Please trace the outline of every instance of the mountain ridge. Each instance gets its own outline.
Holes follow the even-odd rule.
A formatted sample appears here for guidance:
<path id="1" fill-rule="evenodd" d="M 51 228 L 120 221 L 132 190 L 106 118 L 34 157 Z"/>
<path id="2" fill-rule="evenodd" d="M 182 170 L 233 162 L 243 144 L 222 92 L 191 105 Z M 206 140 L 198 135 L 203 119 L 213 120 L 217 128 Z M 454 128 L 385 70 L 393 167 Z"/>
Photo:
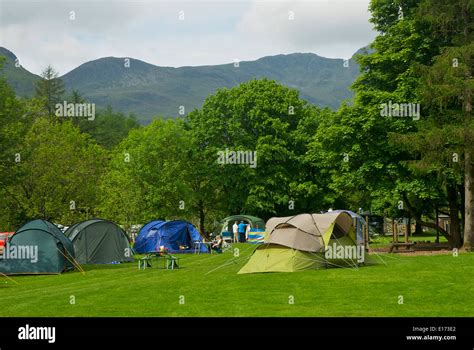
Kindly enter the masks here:
<path id="1" fill-rule="evenodd" d="M 349 67 L 344 67 L 343 59 L 327 58 L 311 53 L 292 53 L 261 57 L 254 61 L 240 61 L 237 67 L 232 63 L 215 65 L 174 67 L 158 66 L 132 57 L 104 57 L 89 61 L 82 64 L 60 77 L 64 81 L 67 91 L 78 90 L 85 98 L 103 108 L 109 106 L 118 111 L 135 114 L 141 121 L 146 122 L 158 115 L 166 117 L 179 117 L 178 112 L 180 106 L 184 106 L 186 113 L 201 106 L 205 98 L 220 88 L 230 88 L 251 79 L 269 78 L 287 86 L 299 90 L 301 98 L 321 107 L 337 108 L 343 100 L 352 98 L 352 92 L 348 89 L 359 73 L 359 69 L 352 57 L 349 61 Z M 18 95 L 29 97 L 34 91 L 34 83 L 39 77 L 23 68 L 21 72 L 15 71 L 14 60 L 16 56 L 10 51 L 0 47 L 0 55 L 6 56 L 6 63 L 3 70 L 8 82 L 11 83 Z"/>

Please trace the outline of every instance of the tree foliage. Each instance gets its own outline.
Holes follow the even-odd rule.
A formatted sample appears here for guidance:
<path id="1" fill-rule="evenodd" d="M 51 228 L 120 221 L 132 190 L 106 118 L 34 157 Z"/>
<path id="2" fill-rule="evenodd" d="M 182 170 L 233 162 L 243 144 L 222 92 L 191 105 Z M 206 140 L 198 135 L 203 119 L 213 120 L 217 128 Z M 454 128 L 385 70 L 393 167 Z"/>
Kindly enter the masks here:
<path id="1" fill-rule="evenodd" d="M 65 90 L 63 81 L 59 77 L 58 72 L 50 65 L 45 68 L 41 74 L 41 79 L 37 81 L 35 88 L 35 97 L 42 101 L 43 105 L 47 112 L 50 118 L 53 118 L 55 114 L 55 105 L 58 103 L 63 103 L 64 93 L 65 95 Z"/>

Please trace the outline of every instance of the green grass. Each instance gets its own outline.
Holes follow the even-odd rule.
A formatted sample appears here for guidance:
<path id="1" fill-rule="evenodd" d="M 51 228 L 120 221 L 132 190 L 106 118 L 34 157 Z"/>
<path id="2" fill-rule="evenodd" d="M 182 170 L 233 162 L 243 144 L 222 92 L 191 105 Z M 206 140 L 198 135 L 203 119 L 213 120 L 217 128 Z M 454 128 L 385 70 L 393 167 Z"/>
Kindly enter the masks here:
<path id="1" fill-rule="evenodd" d="M 231 251 L 218 255 L 181 255 L 181 269 L 173 271 L 162 269 L 162 261 L 145 270 L 138 270 L 137 264 L 86 266 L 86 273 L 71 272 L 60 275 L 13 277 L 18 284 L 1 279 L 2 306 L 0 310 L 0 316 L 474 316 L 474 300 L 471 295 L 474 288 L 474 254 L 418 256 L 406 256 L 382 254 L 371 259 L 382 263 L 357 269 L 337 268 L 290 273 L 277 273 L 237 275 L 237 272 L 247 259 L 253 247 L 246 245 L 237 245 L 241 252 L 239 258 L 234 258 Z M 289 304 L 289 296 L 294 296 L 294 305 Z M 400 294 L 404 300 L 403 305 L 398 304 Z M 75 305 L 70 304 L 71 295 L 75 297 Z M 179 304 L 180 296 L 184 296 L 184 305 Z"/>

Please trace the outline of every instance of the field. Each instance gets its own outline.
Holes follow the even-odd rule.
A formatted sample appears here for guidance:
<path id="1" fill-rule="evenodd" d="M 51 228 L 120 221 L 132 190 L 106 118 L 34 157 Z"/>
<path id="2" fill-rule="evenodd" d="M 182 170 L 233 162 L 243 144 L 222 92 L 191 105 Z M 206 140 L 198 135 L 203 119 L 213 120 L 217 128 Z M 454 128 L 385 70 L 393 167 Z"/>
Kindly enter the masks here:
<path id="1" fill-rule="evenodd" d="M 335 268 L 292 273 L 282 273 L 239 275 L 236 273 L 246 261 L 255 246 L 239 244 L 233 246 L 240 249 L 240 256 L 235 258 L 232 250 L 222 254 L 182 255 L 180 262 L 181 268 L 177 270 L 164 270 L 162 261 L 153 261 L 153 267 L 140 271 L 135 263 L 116 265 L 84 266 L 85 273 L 69 272 L 61 275 L 37 276 L 13 276 L 14 282 L 1 278 L 2 305 L 0 316 L 228 316 L 474 316 L 474 300 L 471 295 L 474 288 L 474 254 L 461 253 L 456 257 L 451 254 L 410 256 L 393 254 L 372 255 L 370 260 L 377 263 L 355 269 Z"/>

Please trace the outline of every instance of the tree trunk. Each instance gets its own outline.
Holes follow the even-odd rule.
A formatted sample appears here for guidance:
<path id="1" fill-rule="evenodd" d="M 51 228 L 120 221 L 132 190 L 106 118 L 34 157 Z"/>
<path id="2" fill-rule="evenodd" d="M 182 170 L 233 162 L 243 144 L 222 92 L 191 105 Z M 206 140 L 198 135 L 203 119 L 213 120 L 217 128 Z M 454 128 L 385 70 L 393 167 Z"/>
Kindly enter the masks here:
<path id="1" fill-rule="evenodd" d="M 463 183 L 462 185 L 458 185 L 458 192 L 460 195 L 460 200 L 461 206 L 460 204 L 461 220 L 461 232 L 464 232 L 465 214 L 465 188 Z"/>
<path id="2" fill-rule="evenodd" d="M 411 224 L 412 220 L 410 215 L 408 218 L 407 229 L 407 234 L 410 239 L 412 236 Z"/>
<path id="3" fill-rule="evenodd" d="M 474 184 L 474 166 L 473 164 L 472 153 L 466 148 L 465 157 L 465 211 L 464 215 L 465 219 L 464 226 L 464 241 L 463 248 L 469 251 L 473 251 L 474 249 Z M 465 146 L 469 147 L 469 144 Z"/>
<path id="4" fill-rule="evenodd" d="M 199 227 L 200 233 L 206 237 L 207 237 L 207 235 L 205 231 L 205 215 L 203 202 L 204 201 L 200 200 L 198 205 L 199 207 Z"/>
<path id="5" fill-rule="evenodd" d="M 452 238 L 447 231 L 440 227 L 435 223 L 428 222 L 424 221 L 421 219 L 421 215 L 414 210 L 410 203 L 406 194 L 403 194 L 403 198 L 409 212 L 416 220 L 417 224 L 419 223 L 422 226 L 426 227 L 431 228 L 438 231 L 439 232 L 447 239 L 450 246 L 453 246 L 453 242 Z"/>
<path id="6" fill-rule="evenodd" d="M 464 131 L 465 145 L 465 172 L 464 176 L 465 196 L 465 212 L 464 216 L 465 220 L 464 225 L 464 241 L 463 248 L 468 251 L 474 251 L 474 166 L 472 157 L 473 155 L 473 143 L 472 132 L 470 128 L 472 104 L 472 91 L 469 85 L 467 84 L 463 95 L 464 105 L 465 133 Z M 471 13 L 466 6 L 462 12 L 462 16 L 464 23 L 464 36 L 467 45 L 470 39 L 470 29 L 471 20 L 470 15 Z M 471 69 L 469 68 L 465 73 L 466 82 L 473 78 L 472 77 Z"/>
<path id="7" fill-rule="evenodd" d="M 414 235 L 421 235 L 422 233 L 422 226 L 419 220 L 416 220 L 415 223 L 415 230 Z"/>
<path id="8" fill-rule="evenodd" d="M 460 248 L 462 245 L 462 239 L 460 227 L 459 212 L 458 194 L 455 185 L 449 185 L 448 183 L 447 189 L 447 193 L 449 206 L 450 226 L 450 235 L 452 239 L 452 248 Z"/>

